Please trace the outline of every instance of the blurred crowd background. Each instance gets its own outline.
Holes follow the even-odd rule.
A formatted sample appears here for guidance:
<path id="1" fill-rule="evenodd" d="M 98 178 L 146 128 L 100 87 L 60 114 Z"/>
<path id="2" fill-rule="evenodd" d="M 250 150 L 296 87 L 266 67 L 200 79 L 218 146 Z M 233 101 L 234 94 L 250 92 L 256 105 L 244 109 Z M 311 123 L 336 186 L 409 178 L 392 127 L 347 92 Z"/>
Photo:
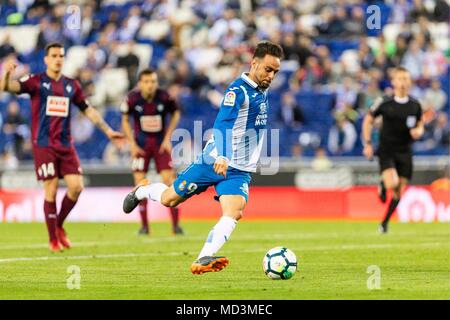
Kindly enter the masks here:
<path id="1" fill-rule="evenodd" d="M 202 121 L 204 131 L 211 127 L 226 86 L 249 67 L 253 49 L 260 40 L 267 39 L 283 45 L 286 57 L 279 75 L 270 90 L 270 128 L 280 128 L 280 155 L 284 157 L 325 159 L 337 156 L 361 156 L 361 125 L 363 116 L 377 97 L 392 93 L 388 76 L 394 66 L 402 65 L 410 70 L 414 83 L 411 95 L 420 100 L 423 108 L 426 132 L 423 138 L 414 144 L 414 153 L 420 155 L 444 155 L 449 153 L 450 126 L 449 121 L 449 3 L 443 0 L 332 1 L 328 0 L 140 0 L 133 1 L 119 0 L 102 1 L 97 0 L 3 0 L 0 9 L 0 73 L 5 62 L 14 60 L 18 65 L 16 77 L 44 71 L 43 49 L 48 42 L 62 41 L 66 48 L 66 64 L 64 73 L 79 80 L 94 106 L 98 108 L 113 127 L 120 128 L 119 106 L 127 91 L 136 85 L 138 71 L 150 65 L 157 70 L 161 87 L 168 90 L 182 107 L 183 115 L 179 127 L 193 130 L 195 120 Z M 0 94 L 0 151 L 3 164 L 11 167 L 30 159 L 30 103 L 28 97 Z M 71 117 L 73 137 L 82 160 L 115 164 L 127 161 L 128 152 L 116 150 L 88 120 L 76 112 Z M 372 141 L 377 141 L 376 130 Z"/>

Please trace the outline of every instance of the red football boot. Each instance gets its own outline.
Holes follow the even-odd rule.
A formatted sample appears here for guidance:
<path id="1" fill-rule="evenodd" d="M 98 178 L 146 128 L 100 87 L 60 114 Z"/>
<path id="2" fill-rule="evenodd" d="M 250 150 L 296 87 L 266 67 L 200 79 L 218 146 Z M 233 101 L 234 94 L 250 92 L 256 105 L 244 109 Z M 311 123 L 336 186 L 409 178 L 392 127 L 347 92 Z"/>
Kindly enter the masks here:
<path id="1" fill-rule="evenodd" d="M 68 249 L 71 247 L 71 243 L 69 239 L 67 238 L 65 230 L 61 227 L 62 228 L 58 227 L 56 229 L 56 235 L 60 244 L 65 248 Z"/>
<path id="2" fill-rule="evenodd" d="M 49 247 L 50 251 L 56 253 L 54 252 L 59 252 L 63 250 L 58 240 L 56 238 L 55 240 L 51 240 L 49 243 Z"/>

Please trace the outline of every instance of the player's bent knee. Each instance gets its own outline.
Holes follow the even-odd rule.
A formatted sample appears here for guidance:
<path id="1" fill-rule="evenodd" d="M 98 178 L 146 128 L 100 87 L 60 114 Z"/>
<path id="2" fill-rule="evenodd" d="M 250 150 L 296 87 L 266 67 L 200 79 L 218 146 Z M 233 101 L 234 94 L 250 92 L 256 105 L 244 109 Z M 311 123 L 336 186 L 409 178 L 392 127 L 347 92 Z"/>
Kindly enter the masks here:
<path id="1" fill-rule="evenodd" d="M 161 195 L 160 203 L 165 206 L 168 207 L 172 208 L 177 206 L 181 203 L 186 200 L 186 199 L 177 194 L 174 189 L 172 185 L 171 187 L 167 188 Z"/>
<path id="2" fill-rule="evenodd" d="M 161 204 L 164 206 L 168 207 L 172 207 L 173 205 L 172 199 L 171 201 L 169 198 L 166 198 L 162 197 L 161 200 Z"/>
<path id="3" fill-rule="evenodd" d="M 400 183 L 399 180 L 400 179 L 392 179 L 385 182 L 385 185 L 387 189 L 394 190 L 398 188 Z"/>
<path id="4" fill-rule="evenodd" d="M 73 192 L 79 195 L 80 194 L 81 194 L 84 189 L 84 186 L 82 185 L 78 185 L 74 188 Z"/>
<path id="5" fill-rule="evenodd" d="M 74 198 L 78 198 L 84 189 L 84 186 L 80 184 L 81 185 L 76 185 L 71 187 L 68 191 L 69 194 Z"/>
<path id="6" fill-rule="evenodd" d="M 227 214 L 224 214 L 224 216 L 227 216 L 232 218 L 237 221 L 243 218 L 243 211 L 238 210 L 240 211 L 231 212 Z"/>
<path id="7" fill-rule="evenodd" d="M 183 202 L 178 199 L 170 196 L 165 196 L 164 192 L 161 198 L 161 202 L 160 203 L 165 206 L 171 208 L 176 207 L 179 203 Z"/>
<path id="8" fill-rule="evenodd" d="M 167 207 L 172 208 L 177 206 L 180 202 L 176 200 L 169 200 L 171 199 L 163 200 L 162 198 L 161 203 L 161 204 Z"/>

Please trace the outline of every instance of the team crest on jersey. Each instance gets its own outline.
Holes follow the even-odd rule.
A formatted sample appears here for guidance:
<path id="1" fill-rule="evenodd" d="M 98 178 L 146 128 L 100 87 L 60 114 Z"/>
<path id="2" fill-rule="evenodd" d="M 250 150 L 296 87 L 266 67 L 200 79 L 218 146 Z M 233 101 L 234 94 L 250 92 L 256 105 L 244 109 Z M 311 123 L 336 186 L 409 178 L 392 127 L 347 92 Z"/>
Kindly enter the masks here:
<path id="1" fill-rule="evenodd" d="M 261 103 L 260 106 L 260 113 L 267 113 L 267 107 L 266 103 Z"/>
<path id="2" fill-rule="evenodd" d="M 67 85 L 66 88 L 67 92 L 71 93 L 70 92 L 72 91 L 72 87 L 69 85 Z"/>
<path id="3" fill-rule="evenodd" d="M 141 113 L 143 112 L 143 107 L 139 105 L 136 105 L 135 108 L 136 112 Z"/>
<path id="4" fill-rule="evenodd" d="M 41 85 L 48 90 L 50 89 L 50 83 L 45 83 L 45 82 Z"/>
<path id="5" fill-rule="evenodd" d="M 162 104 L 158 104 L 157 109 L 158 112 L 162 112 L 164 109 L 164 105 Z"/>
<path id="6" fill-rule="evenodd" d="M 414 116 L 408 116 L 406 120 L 406 124 L 408 128 L 414 128 L 416 125 L 416 117 Z"/>
<path id="7" fill-rule="evenodd" d="M 236 94 L 234 92 L 230 91 L 228 92 L 227 92 L 224 98 L 224 100 L 223 105 L 232 106 L 234 106 L 236 98 Z"/>

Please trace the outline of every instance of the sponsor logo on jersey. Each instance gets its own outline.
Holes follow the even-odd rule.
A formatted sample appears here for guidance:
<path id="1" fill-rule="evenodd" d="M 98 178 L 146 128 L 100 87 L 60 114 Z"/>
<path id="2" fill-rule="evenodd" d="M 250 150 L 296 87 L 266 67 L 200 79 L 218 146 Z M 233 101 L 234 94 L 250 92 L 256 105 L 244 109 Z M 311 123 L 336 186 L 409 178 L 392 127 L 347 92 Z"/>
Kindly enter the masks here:
<path id="1" fill-rule="evenodd" d="M 234 106 L 236 98 L 236 94 L 234 92 L 230 91 L 228 92 L 227 92 L 224 98 L 224 100 L 223 105 L 230 106 Z"/>
<path id="2" fill-rule="evenodd" d="M 162 130 L 163 124 L 161 115 L 148 115 L 144 116 L 140 116 L 140 122 L 142 131 L 147 132 L 159 132 Z"/>
<path id="3" fill-rule="evenodd" d="M 68 116 L 69 110 L 70 102 L 68 97 L 54 96 L 48 96 L 47 98 L 46 109 L 46 116 L 66 117 Z"/>
<path id="4" fill-rule="evenodd" d="M 264 126 L 267 125 L 267 117 L 268 119 L 267 110 L 267 106 L 264 102 L 260 104 L 260 111 L 256 118 L 255 122 L 255 126 L 259 126 L 260 125 Z"/>

